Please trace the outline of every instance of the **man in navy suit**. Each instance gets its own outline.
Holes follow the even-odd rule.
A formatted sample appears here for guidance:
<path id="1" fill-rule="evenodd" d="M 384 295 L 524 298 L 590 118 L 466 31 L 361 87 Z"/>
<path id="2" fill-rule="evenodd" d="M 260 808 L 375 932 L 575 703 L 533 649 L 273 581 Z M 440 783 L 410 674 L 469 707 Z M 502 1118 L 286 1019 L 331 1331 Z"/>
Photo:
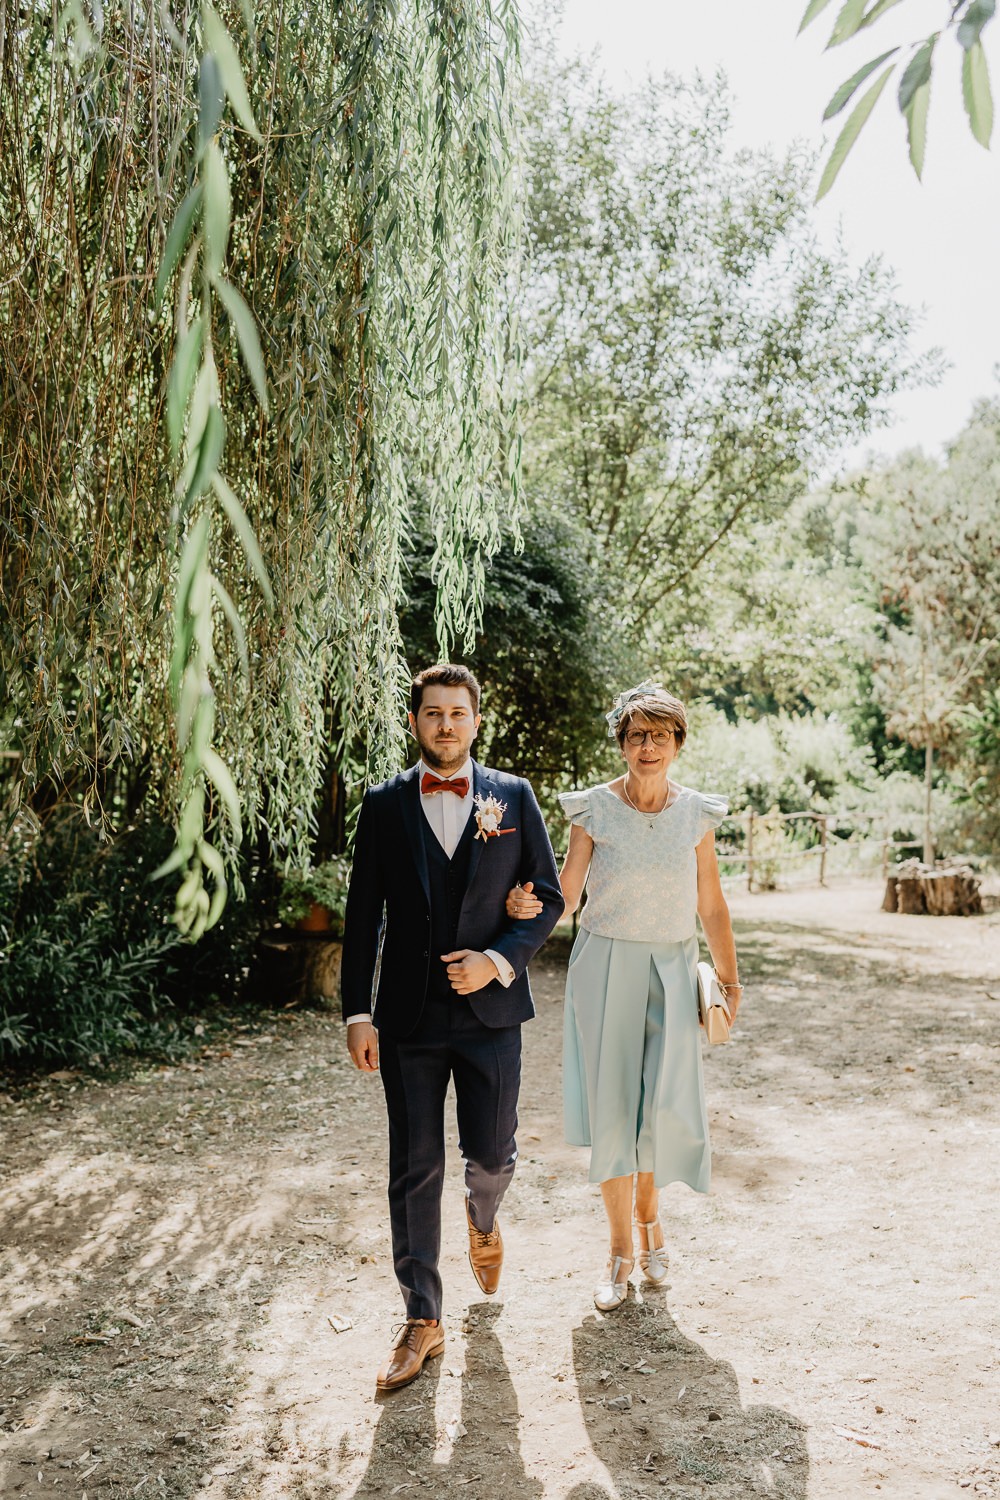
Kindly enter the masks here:
<path id="1" fill-rule="evenodd" d="M 497 1211 L 514 1171 L 522 1023 L 535 1014 L 525 968 L 564 910 L 555 861 L 536 799 L 525 779 L 480 767 L 469 755 L 480 724 L 480 685 L 466 667 L 443 663 L 420 672 L 412 683 L 409 723 L 422 751 L 420 764 L 367 791 L 360 811 L 345 922 L 342 987 L 348 1049 L 358 1069 L 381 1072 L 389 1123 L 389 1203 L 395 1271 L 406 1303 L 406 1322 L 377 1379 L 378 1390 L 404 1387 L 444 1348 L 441 1281 L 438 1269 L 445 1156 L 444 1105 L 449 1080 L 454 1078 L 460 1146 L 465 1168 L 470 1265 L 482 1290 L 490 1295 L 498 1286 L 503 1254 Z M 506 916 L 506 893 L 517 884 L 532 888 L 543 909 L 536 919 L 515 920 Z M 381 957 L 373 1011 L 371 999 L 381 939 Z"/>

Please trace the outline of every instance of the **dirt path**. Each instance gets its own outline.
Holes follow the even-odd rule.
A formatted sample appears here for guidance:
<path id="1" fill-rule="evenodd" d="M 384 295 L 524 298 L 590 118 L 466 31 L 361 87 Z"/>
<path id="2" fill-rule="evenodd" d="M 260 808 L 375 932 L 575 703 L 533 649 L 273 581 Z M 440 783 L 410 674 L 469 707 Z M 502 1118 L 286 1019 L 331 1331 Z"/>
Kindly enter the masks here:
<path id="1" fill-rule="evenodd" d="M 193 1063 L 147 1072 L 122 1085 L 56 1079 L 29 1098 L 0 1103 L 0 1496 L 196 1496 L 203 1500 L 305 1500 L 402 1495 L 590 1500 L 647 1496 L 836 1500 L 857 1495 L 929 1500 L 966 1493 L 1000 1497 L 1000 1326 L 997 1315 L 1000 1148 L 1000 913 L 969 920 L 883 916 L 872 884 L 734 900 L 750 989 L 737 1043 L 705 1056 L 716 1174 L 707 1199 L 675 1186 L 663 1196 L 672 1260 L 670 1290 L 637 1295 L 621 1313 L 602 1319 L 589 1298 L 605 1249 L 599 1194 L 585 1184 L 585 1154 L 562 1145 L 559 1114 L 560 963 L 538 965 L 539 1019 L 527 1030 L 519 1166 L 505 1219 L 509 1258 L 499 1299 L 482 1300 L 465 1261 L 460 1165 L 453 1155 L 445 1202 L 445 1275 L 449 1340 L 444 1359 L 405 1392 L 377 1401 L 372 1382 L 400 1308 L 387 1249 L 384 1131 L 379 1085 L 348 1068 L 338 1023 L 319 1015 L 274 1015 Z"/>

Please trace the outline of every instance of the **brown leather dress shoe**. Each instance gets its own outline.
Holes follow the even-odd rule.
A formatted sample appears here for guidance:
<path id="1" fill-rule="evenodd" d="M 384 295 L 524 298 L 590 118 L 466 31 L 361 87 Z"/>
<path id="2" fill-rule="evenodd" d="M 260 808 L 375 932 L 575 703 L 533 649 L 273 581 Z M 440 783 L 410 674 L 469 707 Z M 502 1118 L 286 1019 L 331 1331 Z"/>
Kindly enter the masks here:
<path id="1" fill-rule="evenodd" d="M 498 1288 L 503 1261 L 503 1245 L 498 1220 L 490 1232 L 482 1232 L 473 1223 L 466 1203 L 469 1238 L 469 1257 L 471 1268 L 479 1286 L 486 1295 L 493 1295 Z"/>
<path id="2" fill-rule="evenodd" d="M 410 1318 L 402 1325 L 387 1362 L 379 1371 L 376 1378 L 377 1390 L 387 1392 L 402 1388 L 414 1380 L 420 1373 L 426 1360 L 442 1355 L 444 1344 L 444 1323 L 431 1324 L 424 1320 Z"/>

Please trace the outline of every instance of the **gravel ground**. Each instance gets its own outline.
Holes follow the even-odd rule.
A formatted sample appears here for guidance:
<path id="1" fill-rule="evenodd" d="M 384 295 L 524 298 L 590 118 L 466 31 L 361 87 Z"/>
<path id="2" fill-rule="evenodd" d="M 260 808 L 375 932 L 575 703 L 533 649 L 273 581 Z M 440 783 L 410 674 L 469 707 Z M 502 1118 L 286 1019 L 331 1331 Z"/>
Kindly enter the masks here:
<path id="1" fill-rule="evenodd" d="M 619 1314 L 597 1315 L 590 1294 L 606 1252 L 599 1192 L 586 1184 L 586 1153 L 563 1145 L 558 1108 L 563 959 L 549 948 L 535 967 L 539 1018 L 526 1029 L 519 1168 L 503 1216 L 508 1259 L 498 1298 L 483 1300 L 466 1264 L 460 1168 L 453 1136 L 445 1205 L 446 1352 L 416 1383 L 388 1399 L 375 1396 L 374 1377 L 402 1311 L 388 1253 L 384 1116 L 379 1083 L 348 1066 L 340 1024 L 327 1014 L 277 1011 L 206 1045 L 199 1057 L 111 1082 L 61 1072 L 28 1090 L 0 1080 L 0 1493 L 5 1497 L 201 1497 L 205 1500 L 299 1500 L 406 1495 L 592 1500 L 646 1496 L 833 1500 L 876 1494 L 898 1500 L 1000 1494 L 1000 1333 L 996 1309 L 1000 1110 L 1000 910 L 974 919 L 886 916 L 873 883 L 733 899 L 748 992 L 736 1039 L 705 1055 L 714 1151 L 714 1191 L 702 1198 L 677 1185 L 662 1196 L 672 1271 L 666 1291 L 636 1291 Z"/>

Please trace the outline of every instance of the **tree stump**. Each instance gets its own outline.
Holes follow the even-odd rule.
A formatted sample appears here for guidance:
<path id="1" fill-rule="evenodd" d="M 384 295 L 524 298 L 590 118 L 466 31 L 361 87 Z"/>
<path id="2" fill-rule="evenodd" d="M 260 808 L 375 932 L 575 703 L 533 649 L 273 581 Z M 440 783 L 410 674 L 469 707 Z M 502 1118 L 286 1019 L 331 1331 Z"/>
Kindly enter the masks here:
<path id="1" fill-rule="evenodd" d="M 255 980 L 255 989 L 259 999 L 268 1004 L 289 1006 L 319 1004 L 327 1009 L 336 1009 L 339 1002 L 339 987 L 342 958 L 342 942 L 328 933 L 280 929 L 263 934 L 258 946 L 258 970 Z"/>
<path id="2" fill-rule="evenodd" d="M 896 910 L 901 913 L 908 914 L 923 914 L 927 911 L 922 881 L 919 876 L 896 877 Z"/>
<path id="3" fill-rule="evenodd" d="M 918 859 L 903 861 L 887 880 L 882 909 L 908 914 L 951 915 L 981 915 L 980 878 L 969 866 L 945 862 L 932 866 L 923 865 Z"/>
<path id="4" fill-rule="evenodd" d="M 935 871 L 921 878 L 928 914 L 971 915 L 983 912 L 978 878 L 968 869 Z"/>

